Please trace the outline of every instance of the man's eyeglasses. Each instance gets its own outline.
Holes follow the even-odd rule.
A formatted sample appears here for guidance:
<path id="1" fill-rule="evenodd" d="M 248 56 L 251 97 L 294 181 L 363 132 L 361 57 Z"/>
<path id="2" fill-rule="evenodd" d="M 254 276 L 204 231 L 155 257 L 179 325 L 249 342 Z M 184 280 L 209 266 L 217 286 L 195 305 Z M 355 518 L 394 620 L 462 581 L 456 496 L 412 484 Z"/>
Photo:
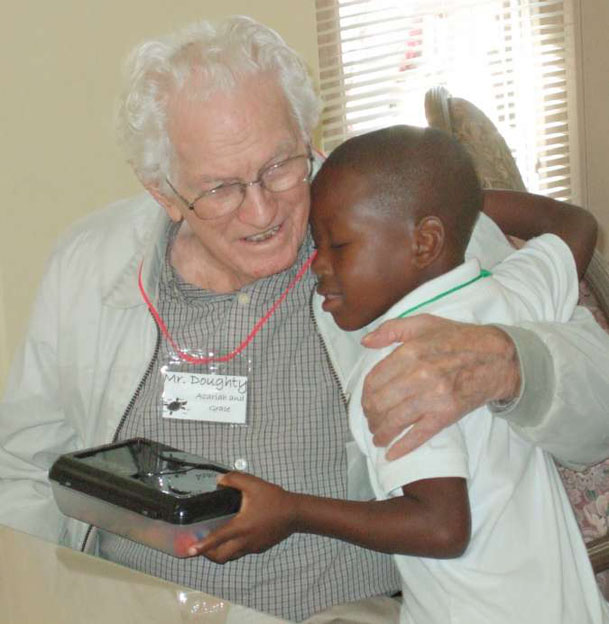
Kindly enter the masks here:
<path id="1" fill-rule="evenodd" d="M 249 182 L 243 182 L 223 183 L 211 189 L 204 191 L 190 202 L 179 193 L 167 177 L 166 183 L 187 208 L 194 211 L 197 217 L 204 220 L 213 219 L 225 216 L 237 210 L 241 205 L 246 195 L 247 187 L 259 184 L 265 190 L 272 193 L 281 193 L 292 189 L 299 184 L 310 181 L 313 167 L 313 158 L 310 153 L 294 156 L 274 164 L 262 170 L 257 179 Z"/>

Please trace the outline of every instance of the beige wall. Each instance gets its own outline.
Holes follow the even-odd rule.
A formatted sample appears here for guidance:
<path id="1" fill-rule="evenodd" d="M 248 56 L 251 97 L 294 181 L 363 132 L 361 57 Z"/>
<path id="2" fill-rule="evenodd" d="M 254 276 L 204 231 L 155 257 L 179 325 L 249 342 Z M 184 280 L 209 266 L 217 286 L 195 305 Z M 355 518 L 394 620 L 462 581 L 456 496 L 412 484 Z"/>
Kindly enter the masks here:
<path id="1" fill-rule="evenodd" d="M 314 0 L 178 0 L 21 0 L 4 4 L 0 32 L 0 73 L 3 77 L 0 123 L 3 151 L 0 173 L 3 203 L 0 214 L 0 387 L 5 376 L 7 365 L 23 332 L 33 297 L 53 240 L 75 218 L 114 199 L 139 191 L 139 187 L 115 145 L 112 127 L 112 111 L 120 80 L 121 60 L 134 44 L 147 37 L 162 34 L 196 19 L 234 14 L 247 14 L 277 29 L 309 62 L 313 71 L 317 70 Z"/>
<path id="2" fill-rule="evenodd" d="M 575 4 L 576 14 L 579 85 L 580 108 L 579 112 L 580 126 L 580 148 L 583 189 L 583 202 L 595 215 L 599 222 L 601 234 L 598 246 L 605 257 L 609 260 L 609 0 L 577 0 Z"/>

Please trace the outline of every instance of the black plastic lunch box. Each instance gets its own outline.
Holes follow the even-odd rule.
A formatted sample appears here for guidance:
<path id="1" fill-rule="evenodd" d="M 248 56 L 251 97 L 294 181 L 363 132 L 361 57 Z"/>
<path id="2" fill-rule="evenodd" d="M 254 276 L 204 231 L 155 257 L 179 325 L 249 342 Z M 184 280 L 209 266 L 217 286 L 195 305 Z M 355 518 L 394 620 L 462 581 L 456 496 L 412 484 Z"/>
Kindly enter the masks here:
<path id="1" fill-rule="evenodd" d="M 61 455 L 50 468 L 49 477 L 57 505 L 64 514 L 103 529 L 178 557 L 187 557 L 189 547 L 232 517 L 240 509 L 241 495 L 236 489 L 216 486 L 216 478 L 230 469 L 203 458 L 145 438 L 134 438 L 128 440 Z"/>

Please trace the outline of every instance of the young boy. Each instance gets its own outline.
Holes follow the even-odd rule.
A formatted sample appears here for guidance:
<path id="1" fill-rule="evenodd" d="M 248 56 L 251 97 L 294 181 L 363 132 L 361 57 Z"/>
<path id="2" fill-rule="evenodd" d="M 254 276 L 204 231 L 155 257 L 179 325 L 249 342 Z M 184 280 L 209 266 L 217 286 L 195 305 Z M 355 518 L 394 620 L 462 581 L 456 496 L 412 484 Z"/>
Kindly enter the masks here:
<path id="1" fill-rule="evenodd" d="M 356 441 L 367 456 L 369 472 L 377 501 L 363 502 L 324 499 L 288 492 L 249 475 L 230 473 L 220 483 L 243 490 L 243 506 L 237 518 L 208 537 L 197 551 L 219 562 L 262 551 L 297 532 L 314 533 L 345 540 L 394 555 L 403 579 L 402 622 L 428 624 L 459 622 L 470 624 L 580 624 L 609 622 L 609 611 L 597 588 L 581 536 L 551 457 L 518 436 L 502 418 L 490 417 L 486 408 L 478 409 L 403 458 L 390 462 L 372 442 L 361 406 L 362 381 L 372 366 L 388 352 L 363 351 L 348 382 L 350 427 Z M 318 276 L 322 306 L 345 331 L 373 328 L 391 318 L 427 313 L 467 322 L 510 324 L 518 320 L 568 320 L 577 301 L 578 274 L 584 273 L 594 246 L 595 230 L 577 211 L 552 229 L 565 239 L 549 234 L 532 241 L 488 273 L 473 258 L 464 262 L 464 254 L 482 203 L 479 185 L 469 157 L 457 143 L 439 131 L 398 126 L 348 140 L 332 153 L 313 182 L 311 225 L 318 252 L 312 268 Z"/>

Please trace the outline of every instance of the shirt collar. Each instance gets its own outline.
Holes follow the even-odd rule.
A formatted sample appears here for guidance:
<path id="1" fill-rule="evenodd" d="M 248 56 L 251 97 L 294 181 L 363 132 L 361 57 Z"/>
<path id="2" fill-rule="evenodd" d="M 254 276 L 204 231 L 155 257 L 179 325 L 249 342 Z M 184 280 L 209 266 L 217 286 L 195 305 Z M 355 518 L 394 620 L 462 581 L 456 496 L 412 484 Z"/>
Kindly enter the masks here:
<path id="1" fill-rule="evenodd" d="M 141 228 L 134 234 L 135 250 L 119 275 L 104 286 L 103 302 L 113 307 L 126 308 L 144 304 L 137 285 L 139 272 L 141 267 L 142 283 L 145 291 L 153 303 L 157 303 L 162 272 L 168 255 L 169 246 L 178 229 L 163 209 L 156 205 L 156 214 L 149 219 L 143 228 L 140 223 L 136 224 Z M 293 266 L 281 273 L 257 280 L 240 290 L 249 294 L 254 292 L 261 293 L 262 298 L 272 298 L 279 292 L 283 291 L 287 285 L 296 275 L 300 268 L 313 251 L 313 243 L 309 230 L 298 252 L 297 259 Z"/>
<path id="2" fill-rule="evenodd" d="M 475 257 L 453 269 L 435 278 L 424 283 L 409 293 L 396 303 L 383 315 L 374 321 L 366 328 L 371 331 L 385 321 L 396 318 L 405 311 L 425 303 L 460 285 L 468 282 L 479 276 L 481 270 L 479 262 Z M 423 313 L 427 312 L 425 304 L 416 311 Z"/>
<path id="3" fill-rule="evenodd" d="M 144 304 L 137 285 L 140 266 L 142 270 L 142 282 L 151 299 L 155 301 L 157 297 L 159 278 L 165 252 L 167 245 L 171 222 L 166 213 L 150 196 L 146 195 L 144 199 L 138 198 L 145 213 L 145 218 L 140 215 L 128 226 L 133 228 L 132 237 L 134 251 L 128 261 L 121 267 L 118 275 L 109 277 L 102 286 L 103 300 L 105 304 L 119 308 L 127 308 Z"/>

